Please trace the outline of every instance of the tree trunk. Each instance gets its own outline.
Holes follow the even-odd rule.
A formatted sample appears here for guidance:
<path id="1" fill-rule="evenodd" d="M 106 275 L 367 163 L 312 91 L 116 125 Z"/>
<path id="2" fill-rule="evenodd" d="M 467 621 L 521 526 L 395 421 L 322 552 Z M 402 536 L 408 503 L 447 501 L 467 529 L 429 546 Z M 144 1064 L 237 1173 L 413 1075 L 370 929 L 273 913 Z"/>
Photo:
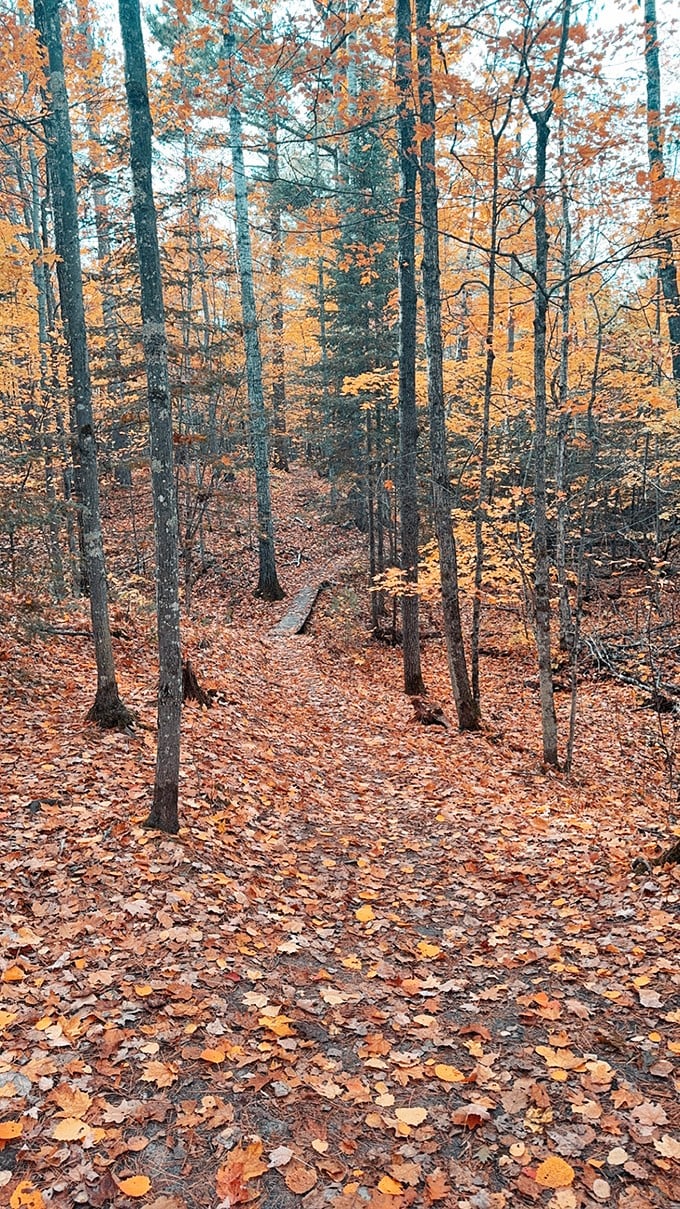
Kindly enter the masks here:
<path id="1" fill-rule="evenodd" d="M 275 112 L 273 108 L 269 115 L 267 156 L 269 189 L 268 206 L 270 253 L 271 323 L 272 347 L 272 404 L 273 438 L 272 463 L 275 467 L 287 472 L 289 468 L 288 441 L 286 426 L 286 402 L 283 292 L 283 255 L 282 210 L 280 196 L 278 138 Z"/>
<path id="2" fill-rule="evenodd" d="M 567 478 L 567 435 L 571 419 L 569 408 L 569 370 L 571 303 L 571 257 L 572 233 L 565 159 L 563 119 L 560 115 L 559 126 L 560 166 L 560 184 L 562 219 L 562 239 L 563 243 L 562 266 L 564 284 L 561 305 L 561 335 L 558 392 L 559 414 L 556 441 L 555 468 L 556 524 L 556 552 L 555 557 L 558 591 L 560 647 L 564 652 L 572 650 L 574 629 L 570 601 L 566 561 L 566 548 L 569 517 L 569 502 Z"/>
<path id="3" fill-rule="evenodd" d="M 511 116 L 512 95 L 498 129 L 494 129 L 494 117 L 490 121 L 493 153 L 490 228 L 490 246 L 487 282 L 487 301 L 486 346 L 478 502 L 475 517 L 475 561 L 471 640 L 471 676 L 473 697 L 479 709 L 481 699 L 479 675 L 479 650 L 481 629 L 482 607 L 481 599 L 484 564 L 484 521 L 489 492 L 488 481 L 490 422 L 495 354 L 496 300 L 496 282 L 498 247 L 499 201 L 499 165 L 501 140 Z"/>
<path id="4" fill-rule="evenodd" d="M 451 493 L 446 441 L 439 255 L 438 207 L 435 168 L 435 105 L 432 76 L 430 0 L 416 0 L 417 26 L 418 91 L 420 104 L 420 119 L 425 133 L 422 139 L 420 168 L 423 245 L 422 281 L 425 307 L 433 514 L 439 551 L 442 600 L 449 670 L 460 730 L 466 731 L 479 729 L 479 710 L 472 693 L 467 667 L 459 604 L 456 549 L 451 520 Z"/>
<path id="5" fill-rule="evenodd" d="M 538 659 L 544 762 L 552 766 L 558 766 L 557 726 L 554 702 L 551 654 L 550 566 L 548 553 L 546 484 L 547 436 L 547 396 L 546 373 L 548 293 L 548 241 L 546 203 L 546 166 L 551 117 L 556 93 L 559 88 L 569 30 L 571 0 L 565 0 L 562 17 L 561 37 L 549 101 L 543 111 L 528 110 L 536 128 L 536 161 L 534 187 L 535 275 L 534 312 L 534 391 L 535 413 L 534 462 L 534 625 Z"/>
<path id="6" fill-rule="evenodd" d="M 266 414 L 264 402 L 261 355 L 254 289 L 246 179 L 244 163 L 241 114 L 233 95 L 229 107 L 229 123 L 235 197 L 236 221 L 236 241 L 240 283 L 242 315 L 246 350 L 246 368 L 253 456 L 256 484 L 258 528 L 259 577 L 255 594 L 265 600 L 271 601 L 283 599 L 284 593 L 277 579 L 268 459 Z M 233 59 L 235 38 L 229 33 L 225 39 L 230 60 Z"/>
<path id="7" fill-rule="evenodd" d="M 45 494 L 48 512 L 47 520 L 48 544 L 53 594 L 57 600 L 62 600 L 66 593 L 60 541 L 60 517 L 54 483 L 54 451 L 49 409 L 50 386 L 49 377 L 49 344 L 48 313 L 43 268 L 41 264 L 42 252 L 38 163 L 32 139 L 29 143 L 30 185 L 25 175 L 20 157 L 16 159 L 18 193 L 22 200 L 24 219 L 30 247 L 33 254 L 32 273 L 37 302 L 40 377 L 39 384 L 40 414 L 34 417 L 35 432 L 44 461 Z"/>
<path id="8" fill-rule="evenodd" d="M 655 0 L 644 0 L 646 84 L 647 88 L 647 127 L 652 209 L 657 226 L 656 237 L 658 252 L 658 274 L 665 303 L 671 348 L 672 374 L 675 385 L 676 403 L 680 407 L 680 297 L 676 264 L 674 258 L 672 240 L 668 230 L 669 194 L 663 154 L 663 132 L 661 122 L 661 99 L 658 30 Z"/>
<path id="9" fill-rule="evenodd" d="M 44 120 L 55 226 L 55 246 L 59 257 L 58 274 L 62 316 L 66 332 L 79 454 L 83 512 L 84 555 L 87 574 L 97 670 L 97 692 L 88 718 L 105 728 L 127 728 L 133 723 L 133 716 L 121 701 L 116 680 L 109 621 L 106 570 L 101 526 L 96 445 L 92 409 L 92 395 L 84 309 L 76 192 L 68 98 L 65 82 L 58 0 L 34 0 L 35 24 L 47 51 L 46 72 L 51 104 Z"/>
<path id="10" fill-rule="evenodd" d="M 120 24 L 125 56 L 125 81 L 130 129 L 130 152 L 133 187 L 133 210 L 141 287 L 142 332 L 148 391 L 151 468 L 156 558 L 157 621 L 159 656 L 158 730 L 156 770 L 153 803 L 146 825 L 172 834 L 178 831 L 178 791 L 182 689 L 179 612 L 178 523 L 174 483 L 172 414 L 168 375 L 167 343 L 158 239 L 151 173 L 152 127 L 148 94 L 146 63 L 138 0 L 119 0 Z"/>
<path id="11" fill-rule="evenodd" d="M 417 300 L 415 266 L 415 232 L 417 163 L 415 137 L 415 116 L 412 98 L 412 17 L 411 0 L 396 0 L 396 29 L 395 40 L 396 84 L 398 96 L 398 119 L 400 194 L 398 216 L 399 361 L 399 487 L 402 573 L 408 586 L 401 601 L 403 639 L 402 643 L 404 690 L 408 695 L 422 695 L 425 691 L 421 667 L 418 594 L 419 526 L 417 467 L 418 426 L 416 392 L 416 342 Z"/>

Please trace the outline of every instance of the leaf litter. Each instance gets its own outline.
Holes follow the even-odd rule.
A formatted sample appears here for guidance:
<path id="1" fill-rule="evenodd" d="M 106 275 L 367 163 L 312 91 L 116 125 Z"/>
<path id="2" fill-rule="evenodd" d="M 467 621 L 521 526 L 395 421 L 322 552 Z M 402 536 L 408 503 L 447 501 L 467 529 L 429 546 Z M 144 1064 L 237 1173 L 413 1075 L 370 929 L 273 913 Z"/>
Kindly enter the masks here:
<path id="1" fill-rule="evenodd" d="M 304 556 L 281 568 L 289 597 L 314 574 L 332 581 L 305 634 L 292 638 L 270 634 L 286 605 L 264 606 L 249 594 L 252 557 L 223 529 L 221 569 L 200 583 L 183 637 L 203 680 L 217 690 L 213 709 L 184 709 L 180 836 L 171 839 L 143 830 L 154 764 L 153 618 L 149 608 L 121 597 L 116 607 L 127 638 L 116 649 L 124 698 L 141 720 L 134 735 L 102 734 L 83 723 L 93 682 L 87 639 L 71 645 L 29 631 L 12 597 L 2 598 L 4 686 L 2 920 L 0 974 L 0 1205 L 38 1207 L 147 1205 L 157 1209 L 232 1206 L 380 1209 L 434 1205 L 489 1209 L 518 1204 L 659 1209 L 677 1199 L 680 1132 L 677 1062 L 680 1051 L 680 977 L 677 963 L 678 869 L 632 875 L 629 861 L 660 821 L 664 777 L 650 761 L 644 719 L 621 686 L 583 682 L 576 775 L 570 780 L 539 768 L 532 656 L 503 618 L 488 617 L 494 643 L 514 653 L 483 664 L 487 729 L 475 737 L 418 725 L 400 692 L 400 653 L 372 644 L 355 612 L 362 585 L 361 556 L 350 533 L 324 523 L 311 477 L 275 475 L 281 548 L 305 541 Z M 424 657 L 432 697 L 448 702 L 443 651 L 431 641 Z M 113 566 L 126 547 L 123 527 L 113 535 Z M 311 527 L 302 539 L 296 519 L 303 510 Z"/>

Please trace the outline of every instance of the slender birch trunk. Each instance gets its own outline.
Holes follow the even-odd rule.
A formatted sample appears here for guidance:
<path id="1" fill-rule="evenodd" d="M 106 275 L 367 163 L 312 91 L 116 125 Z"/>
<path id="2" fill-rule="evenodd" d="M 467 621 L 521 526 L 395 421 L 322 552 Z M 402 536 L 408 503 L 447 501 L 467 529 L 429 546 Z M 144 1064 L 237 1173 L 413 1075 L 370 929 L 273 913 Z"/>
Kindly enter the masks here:
<path id="1" fill-rule="evenodd" d="M 418 425 L 416 391 L 416 345 L 417 299 L 415 267 L 415 230 L 417 162 L 413 89 L 412 38 L 412 0 L 396 0 L 396 29 L 395 40 L 396 84 L 398 96 L 398 120 L 400 193 L 398 217 L 399 363 L 399 486 L 401 553 L 401 568 L 408 587 L 401 601 L 404 690 L 409 695 L 423 694 L 425 690 L 421 667 L 418 584 L 419 530 L 417 467 Z"/>
<path id="2" fill-rule="evenodd" d="M 84 547 L 97 671 L 97 692 L 88 718 L 105 728 L 128 728 L 133 722 L 133 716 L 120 699 L 116 678 L 109 621 L 107 581 L 101 524 L 96 444 L 92 409 L 92 395 L 84 307 L 76 192 L 68 96 L 65 83 L 61 31 L 58 0 L 34 0 L 35 24 L 47 52 L 46 75 L 51 105 L 44 119 L 55 228 L 55 246 L 59 257 L 58 276 L 62 315 L 67 339 L 80 465 Z"/>
<path id="3" fill-rule="evenodd" d="M 467 667 L 460 612 L 456 548 L 451 519 L 451 491 L 446 438 L 439 255 L 438 207 L 435 165 L 435 125 L 436 113 L 432 75 L 430 0 L 416 0 L 418 81 L 420 118 L 424 132 L 421 142 L 420 174 L 421 188 L 421 211 L 423 226 L 423 253 L 422 276 L 425 309 L 433 514 L 439 551 L 442 600 L 449 671 L 460 729 L 466 731 L 479 729 L 479 710 L 472 693 Z"/>
<path id="4" fill-rule="evenodd" d="M 153 803 L 146 825 L 170 833 L 178 832 L 178 793 L 182 683 L 180 643 L 178 543 L 178 522 L 174 481 L 171 398 L 169 389 L 167 343 L 156 216 L 152 184 L 152 125 L 149 103 L 145 55 L 138 0 L 119 0 L 119 17 L 125 57 L 125 82 L 130 130 L 130 153 L 133 187 L 133 210 L 141 288 L 142 332 L 148 391 L 151 469 L 156 557 L 157 622 L 159 657 L 158 726 L 156 770 Z"/>

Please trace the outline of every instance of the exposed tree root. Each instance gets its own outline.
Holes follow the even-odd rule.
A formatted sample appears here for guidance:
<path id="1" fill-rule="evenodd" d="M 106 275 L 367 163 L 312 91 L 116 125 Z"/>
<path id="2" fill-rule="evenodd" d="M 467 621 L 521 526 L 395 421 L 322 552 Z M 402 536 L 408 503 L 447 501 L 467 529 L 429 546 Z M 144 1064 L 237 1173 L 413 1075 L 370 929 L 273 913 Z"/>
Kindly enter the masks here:
<path id="1" fill-rule="evenodd" d="M 93 722 L 102 729 L 109 730 L 130 731 L 134 726 L 136 718 L 135 714 L 124 705 L 119 696 L 116 688 L 108 687 L 104 690 L 98 689 L 94 703 L 87 715 L 87 721 Z"/>

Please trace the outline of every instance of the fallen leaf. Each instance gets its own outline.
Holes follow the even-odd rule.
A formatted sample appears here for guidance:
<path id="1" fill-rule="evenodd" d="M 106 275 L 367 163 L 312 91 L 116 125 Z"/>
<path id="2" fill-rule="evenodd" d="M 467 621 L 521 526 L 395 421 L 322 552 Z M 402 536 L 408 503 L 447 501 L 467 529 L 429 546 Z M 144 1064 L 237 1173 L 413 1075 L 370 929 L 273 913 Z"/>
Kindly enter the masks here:
<path id="1" fill-rule="evenodd" d="M 397 1108 L 395 1111 L 396 1118 L 403 1123 L 413 1126 L 418 1126 L 425 1120 L 428 1114 L 427 1109 L 423 1107 L 413 1107 L 411 1108 Z"/>
<path id="2" fill-rule="evenodd" d="M 282 1145 L 269 1152 L 269 1168 L 279 1168 L 285 1166 L 293 1157 L 293 1151 L 287 1147 Z"/>
<path id="3" fill-rule="evenodd" d="M 654 1147 L 663 1157 L 680 1160 L 680 1141 L 668 1135 L 663 1135 L 661 1139 L 655 1139 L 654 1143 Z"/>
<path id="4" fill-rule="evenodd" d="M 574 1169 L 564 1160 L 557 1156 L 550 1156 L 537 1167 L 535 1174 L 536 1183 L 545 1188 L 556 1189 L 567 1187 L 572 1184 L 575 1176 Z"/>
<path id="5" fill-rule="evenodd" d="M 119 1189 L 126 1195 L 132 1198 L 138 1198 L 144 1196 L 151 1188 L 151 1180 L 145 1175 L 137 1175 L 118 1182 Z"/>
<path id="6" fill-rule="evenodd" d="M 87 1123 L 80 1119 L 71 1117 L 67 1117 L 58 1121 L 53 1130 L 52 1137 L 57 1140 L 64 1141 L 71 1141 L 80 1140 L 88 1136 L 91 1131 Z"/>
<path id="7" fill-rule="evenodd" d="M 435 1064 L 434 1071 L 438 1078 L 445 1082 L 451 1083 L 466 1082 L 466 1076 L 459 1070 L 452 1066 L 444 1064 Z"/>
<path id="8" fill-rule="evenodd" d="M 284 1175 L 284 1180 L 289 1190 L 299 1195 L 303 1194 L 311 1190 L 315 1185 L 317 1181 L 317 1172 L 312 1166 L 306 1166 L 300 1162 L 293 1162 L 286 1169 Z"/>
<path id="9" fill-rule="evenodd" d="M 622 1165 L 628 1161 L 629 1156 L 625 1149 L 621 1147 L 615 1147 L 607 1154 L 607 1161 L 609 1165 L 616 1166 Z"/>
<path id="10" fill-rule="evenodd" d="M 385 1194 L 392 1196 L 400 1195 L 403 1191 L 403 1186 L 398 1182 L 385 1174 L 379 1181 L 377 1186 L 379 1191 Z"/>
<path id="11" fill-rule="evenodd" d="M 200 1058 L 210 1063 L 218 1065 L 226 1060 L 226 1053 L 223 1049 L 217 1048 L 206 1048 L 200 1052 Z"/>
<path id="12" fill-rule="evenodd" d="M 45 1202 L 41 1192 L 28 1180 L 22 1180 L 13 1191 L 10 1197 L 9 1202 L 11 1209 L 44 1209 Z"/>
<path id="13" fill-rule="evenodd" d="M 23 1122 L 19 1120 L 8 1120 L 10 1121 L 0 1122 L 0 1140 L 12 1140 L 21 1136 L 23 1129 Z"/>

